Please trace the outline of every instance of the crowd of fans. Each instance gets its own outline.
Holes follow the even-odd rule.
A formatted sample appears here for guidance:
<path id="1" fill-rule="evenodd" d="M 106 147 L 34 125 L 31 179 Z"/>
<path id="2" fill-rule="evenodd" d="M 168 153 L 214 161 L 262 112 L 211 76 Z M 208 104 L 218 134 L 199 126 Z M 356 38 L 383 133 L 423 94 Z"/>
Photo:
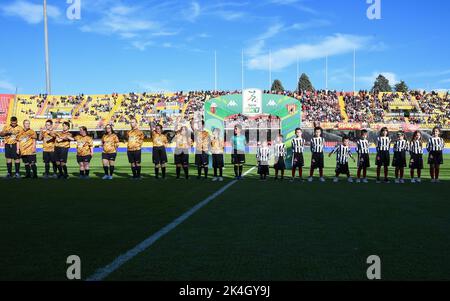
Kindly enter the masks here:
<path id="1" fill-rule="evenodd" d="M 436 124 L 441 125 L 450 123 L 450 94 L 441 94 L 433 92 L 385 93 L 372 93 L 368 91 L 360 91 L 356 94 L 333 91 L 320 90 L 313 92 L 294 92 L 286 91 L 282 92 L 268 91 L 263 92 L 289 96 L 297 99 L 302 106 L 302 122 L 321 122 L 334 123 L 346 121 L 352 123 L 391 123 Z M 174 127 L 176 119 L 184 119 L 187 123 L 197 114 L 203 111 L 205 102 L 212 98 L 230 94 L 237 94 L 241 91 L 191 91 L 168 94 L 160 94 L 137 93 L 121 94 L 115 93 L 102 96 L 86 96 L 82 94 L 74 96 L 48 96 L 44 94 L 23 98 L 19 97 L 18 102 L 21 106 L 21 113 L 30 116 L 49 113 L 53 111 L 66 109 L 73 118 L 89 118 L 103 124 L 107 122 L 122 125 L 128 125 L 131 116 L 138 116 L 141 124 L 146 125 L 150 122 L 160 122 L 166 127 Z M 280 123 L 275 116 L 261 116 L 257 118 L 248 118 L 242 115 L 237 115 L 226 120 L 229 125 L 239 123 L 249 126 L 260 126 L 269 123 L 274 126 Z M 342 96 L 344 108 L 341 108 L 339 100 Z M 164 108 L 168 106 L 177 108 L 172 110 Z"/>
<path id="2" fill-rule="evenodd" d="M 225 128 L 230 129 L 234 128 L 235 125 L 239 124 L 247 128 L 256 128 L 265 129 L 269 128 L 274 129 L 280 128 L 281 124 L 281 120 L 278 116 L 270 115 L 265 115 L 254 117 L 249 117 L 241 114 L 237 114 L 227 118 L 225 121 Z"/>

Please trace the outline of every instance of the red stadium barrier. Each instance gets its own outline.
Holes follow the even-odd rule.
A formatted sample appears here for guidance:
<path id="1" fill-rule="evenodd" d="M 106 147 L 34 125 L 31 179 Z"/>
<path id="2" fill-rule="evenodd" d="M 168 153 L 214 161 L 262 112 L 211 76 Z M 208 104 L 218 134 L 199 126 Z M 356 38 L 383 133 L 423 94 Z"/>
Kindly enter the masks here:
<path id="1" fill-rule="evenodd" d="M 14 95 L 6 94 L 0 94 L 0 124 L 5 124 L 7 120 L 8 113 L 10 102 L 13 99 Z"/>

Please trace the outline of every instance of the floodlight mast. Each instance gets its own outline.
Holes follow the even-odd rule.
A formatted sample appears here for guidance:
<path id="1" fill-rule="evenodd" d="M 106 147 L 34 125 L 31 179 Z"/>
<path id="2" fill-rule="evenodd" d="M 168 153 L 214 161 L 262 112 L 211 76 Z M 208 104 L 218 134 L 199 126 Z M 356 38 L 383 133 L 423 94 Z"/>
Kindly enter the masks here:
<path id="1" fill-rule="evenodd" d="M 46 93 L 51 96 L 51 89 L 50 70 L 49 51 L 48 34 L 48 30 L 47 9 L 47 0 L 44 0 L 43 4 L 44 24 L 44 30 L 45 58 L 45 62 L 46 82 Z"/>

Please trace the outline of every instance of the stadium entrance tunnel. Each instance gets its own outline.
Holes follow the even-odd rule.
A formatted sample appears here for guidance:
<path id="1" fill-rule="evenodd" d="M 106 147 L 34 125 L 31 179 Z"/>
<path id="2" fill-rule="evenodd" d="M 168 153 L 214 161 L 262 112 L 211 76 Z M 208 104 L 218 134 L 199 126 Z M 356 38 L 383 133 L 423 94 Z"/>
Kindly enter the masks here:
<path id="1" fill-rule="evenodd" d="M 247 89 L 241 94 L 235 94 L 225 95 L 210 99 L 205 102 L 204 111 L 205 129 L 211 132 L 216 128 L 219 128 L 224 136 L 226 148 L 226 152 L 231 152 L 229 142 L 233 134 L 235 124 L 240 124 L 245 132 L 248 143 L 247 153 L 256 153 L 256 148 L 259 142 L 264 141 L 273 142 L 278 134 L 281 133 L 286 144 L 287 152 L 286 164 L 289 169 L 292 160 L 290 150 L 291 146 L 290 142 L 295 135 L 295 129 L 301 126 L 301 104 L 297 99 L 283 95 L 270 94 L 266 94 L 257 89 Z"/>

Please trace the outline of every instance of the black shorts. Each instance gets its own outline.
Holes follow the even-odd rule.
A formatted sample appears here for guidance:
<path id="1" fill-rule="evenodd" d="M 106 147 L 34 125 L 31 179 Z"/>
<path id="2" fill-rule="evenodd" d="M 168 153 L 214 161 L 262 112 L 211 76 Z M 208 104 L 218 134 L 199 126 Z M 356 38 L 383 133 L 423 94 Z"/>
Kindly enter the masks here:
<path id="1" fill-rule="evenodd" d="M 322 153 L 312 153 L 311 166 L 311 168 L 315 169 L 320 168 L 324 168 L 324 154 Z"/>
<path id="2" fill-rule="evenodd" d="M 303 153 L 293 153 L 292 160 L 292 167 L 295 168 L 300 168 L 304 166 L 304 158 Z"/>
<path id="3" fill-rule="evenodd" d="M 443 152 L 441 151 L 432 151 L 429 153 L 428 160 L 428 164 L 433 165 L 442 165 L 443 163 Z"/>
<path id="4" fill-rule="evenodd" d="M 80 163 L 90 163 L 90 162 L 92 158 L 92 156 L 91 155 L 85 156 L 78 156 L 77 154 L 77 162 Z"/>
<path id="5" fill-rule="evenodd" d="M 55 152 L 43 152 L 43 162 L 46 163 L 52 163 L 56 161 L 55 158 Z"/>
<path id="6" fill-rule="evenodd" d="M 347 175 L 351 172 L 349 172 L 349 168 L 348 163 L 337 163 L 335 171 L 338 174 L 343 174 Z"/>
<path id="7" fill-rule="evenodd" d="M 284 170 L 286 169 L 286 165 L 285 162 L 284 157 L 280 156 L 277 161 L 276 161 L 274 165 L 274 169 L 279 170 Z"/>
<path id="8" fill-rule="evenodd" d="M 423 169 L 424 164 L 423 161 L 423 155 L 421 154 L 416 154 L 412 153 L 411 156 L 409 163 L 409 167 L 412 169 Z"/>
<path id="9" fill-rule="evenodd" d="M 182 153 L 184 152 L 177 154 L 174 155 L 174 161 L 176 165 L 180 165 L 185 166 L 189 165 L 189 153 Z"/>
<path id="10" fill-rule="evenodd" d="M 33 155 L 25 155 L 21 156 L 21 157 L 23 161 L 23 163 L 28 164 L 35 164 L 36 162 L 36 156 L 35 154 Z"/>
<path id="11" fill-rule="evenodd" d="M 212 156 L 212 160 L 213 168 L 223 168 L 224 166 L 224 155 L 222 154 L 213 154 Z"/>
<path id="12" fill-rule="evenodd" d="M 394 154 L 392 164 L 393 167 L 403 168 L 407 166 L 406 163 L 406 152 L 394 152 Z"/>
<path id="13" fill-rule="evenodd" d="M 390 165 L 390 155 L 389 151 L 380 151 L 377 153 L 376 160 L 376 165 L 379 166 L 386 166 L 386 167 Z"/>
<path id="14" fill-rule="evenodd" d="M 166 164 L 168 160 L 167 157 L 166 150 L 164 146 L 160 146 L 162 147 L 153 147 L 152 156 L 153 163 L 156 165 L 161 165 Z"/>
<path id="15" fill-rule="evenodd" d="M 205 152 L 200 153 L 202 154 L 197 153 L 195 156 L 195 165 L 200 167 L 203 166 L 208 166 L 209 162 L 209 155 Z"/>
<path id="16" fill-rule="evenodd" d="M 5 144 L 5 158 L 7 159 L 11 159 L 15 160 L 20 159 L 20 155 L 18 154 L 17 153 L 17 144 Z"/>
<path id="17" fill-rule="evenodd" d="M 117 156 L 117 153 L 102 153 L 102 160 L 115 161 Z"/>
<path id="18" fill-rule="evenodd" d="M 55 159 L 58 163 L 59 162 L 67 163 L 68 155 L 69 148 L 56 147 L 55 150 Z"/>
<path id="19" fill-rule="evenodd" d="M 370 166 L 370 158 L 369 154 L 359 154 L 358 157 L 358 164 L 357 162 L 358 168 L 369 168 Z"/>
<path id="20" fill-rule="evenodd" d="M 267 165 L 258 165 L 258 174 L 263 174 L 268 175 L 269 173 L 269 166 Z"/>
<path id="21" fill-rule="evenodd" d="M 235 165 L 243 165 L 245 162 L 245 153 L 239 152 L 235 150 L 233 154 L 231 156 L 231 163 Z"/>
<path id="22" fill-rule="evenodd" d="M 135 151 L 127 151 L 128 160 L 130 164 L 135 163 L 141 163 L 141 150 L 137 150 Z"/>

